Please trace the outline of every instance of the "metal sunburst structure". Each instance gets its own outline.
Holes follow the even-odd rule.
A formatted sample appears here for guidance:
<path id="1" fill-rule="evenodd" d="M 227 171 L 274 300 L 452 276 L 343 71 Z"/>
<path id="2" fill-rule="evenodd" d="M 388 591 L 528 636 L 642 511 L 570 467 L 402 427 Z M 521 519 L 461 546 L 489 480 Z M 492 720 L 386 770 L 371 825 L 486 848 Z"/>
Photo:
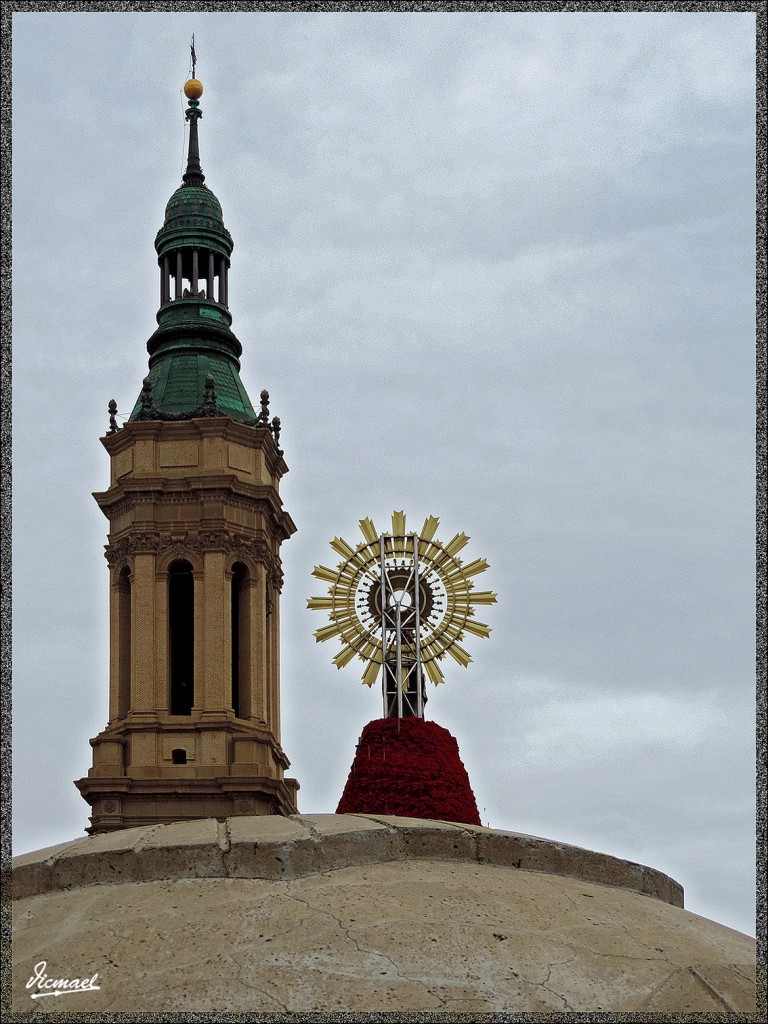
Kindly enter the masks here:
<path id="1" fill-rule="evenodd" d="M 439 662 L 449 655 L 464 668 L 473 660 L 460 644 L 466 634 L 488 638 L 491 627 L 474 619 L 475 606 L 496 603 L 496 593 L 475 590 L 473 579 L 489 567 L 485 558 L 466 563 L 458 556 L 470 539 L 465 533 L 456 534 L 446 545 L 435 537 L 440 519 L 429 515 L 418 533 L 407 533 L 405 512 L 392 512 L 391 533 L 379 533 L 369 517 L 360 521 L 363 542 L 354 547 L 338 536 L 329 543 L 342 558 L 336 569 L 316 565 L 311 575 L 330 584 L 327 597 L 310 597 L 307 608 L 329 612 L 330 623 L 314 632 L 318 643 L 338 636 L 344 646 L 332 661 L 341 669 L 357 655 L 365 664 L 361 682 L 373 687 L 384 664 L 382 684 L 385 717 L 423 717 L 426 698 L 425 677 L 436 686 L 445 681 Z"/>

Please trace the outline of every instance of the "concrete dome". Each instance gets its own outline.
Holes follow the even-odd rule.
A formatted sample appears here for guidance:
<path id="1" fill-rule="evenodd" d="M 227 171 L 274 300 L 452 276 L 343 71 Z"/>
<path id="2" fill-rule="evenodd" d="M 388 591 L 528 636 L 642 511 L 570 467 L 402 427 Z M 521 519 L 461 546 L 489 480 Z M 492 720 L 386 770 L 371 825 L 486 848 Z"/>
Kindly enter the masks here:
<path id="1" fill-rule="evenodd" d="M 14 860 L 13 1008 L 17 1011 L 116 1012 L 436 1011 L 445 1013 L 589 1011 L 754 1012 L 755 943 L 751 938 L 682 910 L 682 888 L 661 872 L 612 857 L 542 839 L 475 826 L 385 816 L 332 814 L 202 820 L 137 828 L 85 838 Z M 92 979 L 94 990 L 32 1000 L 28 979 Z"/>

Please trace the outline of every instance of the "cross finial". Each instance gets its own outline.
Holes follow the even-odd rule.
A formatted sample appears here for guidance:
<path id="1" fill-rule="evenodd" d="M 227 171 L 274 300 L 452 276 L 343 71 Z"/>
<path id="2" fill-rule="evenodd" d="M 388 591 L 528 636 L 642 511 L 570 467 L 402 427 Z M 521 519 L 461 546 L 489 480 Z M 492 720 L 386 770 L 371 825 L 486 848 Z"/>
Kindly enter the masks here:
<path id="1" fill-rule="evenodd" d="M 196 56 L 193 34 L 191 43 L 192 77 L 184 84 L 183 91 L 188 101 L 188 107 L 185 113 L 185 117 L 190 123 L 189 145 L 186 171 L 182 177 L 185 184 L 199 186 L 203 185 L 205 179 L 200 162 L 198 134 L 198 127 L 197 123 L 203 112 L 199 108 L 199 100 L 203 93 L 202 83 L 196 78 Z"/>

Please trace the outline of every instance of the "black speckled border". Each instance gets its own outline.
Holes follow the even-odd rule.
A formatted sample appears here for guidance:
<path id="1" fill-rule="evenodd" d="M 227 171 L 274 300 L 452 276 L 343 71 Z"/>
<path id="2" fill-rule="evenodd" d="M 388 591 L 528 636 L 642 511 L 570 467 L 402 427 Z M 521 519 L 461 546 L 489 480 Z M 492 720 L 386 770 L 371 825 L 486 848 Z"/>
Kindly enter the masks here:
<path id="1" fill-rule="evenodd" d="M 451 1021 L 506 1022 L 529 1021 L 765 1021 L 768 998 L 766 987 L 766 753 L 766 510 L 766 238 L 766 23 L 768 0 L 750 3 L 708 2 L 470 2 L 393 2 L 343 3 L 301 2 L 96 2 L 19 2 L 4 0 L 0 8 L 2 108 L 0 143 L 2 197 L 1 314 L 0 479 L 3 488 L 0 498 L 0 620 L 3 628 L 0 649 L 0 690 L 2 817 L 3 830 L 0 845 L 3 873 L 0 913 L 2 930 L 0 954 L 1 1010 L 3 1021 L 20 1021 L 49 1015 L 41 1011 L 21 1015 L 10 1011 L 11 973 L 10 887 L 7 881 L 11 844 L 11 491 L 11 281 L 10 277 L 11 197 L 11 30 L 13 12 L 74 12 L 297 11 L 347 11 L 416 12 L 470 10 L 514 13 L 523 11 L 756 12 L 757 43 L 757 157 L 756 286 L 757 308 L 756 364 L 757 501 L 756 652 L 757 678 L 757 875 L 758 1013 L 754 1015 L 733 1014 L 663 1014 L 559 1013 L 550 1014 L 342 1013 L 238 1014 L 225 1013 L 165 1014 L 55 1013 L 58 1021 L 176 1021 L 183 1022 L 256 1021 L 371 1022 L 442 1022 Z"/>

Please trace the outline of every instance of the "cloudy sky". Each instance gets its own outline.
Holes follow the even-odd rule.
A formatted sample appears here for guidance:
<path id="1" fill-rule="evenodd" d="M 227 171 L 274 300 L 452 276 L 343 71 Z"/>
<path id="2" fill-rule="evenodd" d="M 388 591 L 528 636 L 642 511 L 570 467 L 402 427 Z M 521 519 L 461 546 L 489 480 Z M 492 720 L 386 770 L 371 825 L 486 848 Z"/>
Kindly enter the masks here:
<path id="1" fill-rule="evenodd" d="M 482 584 L 498 592 L 489 641 L 472 638 L 470 667 L 448 666 L 446 685 L 430 693 L 428 716 L 456 735 L 484 823 L 589 847 L 655 866 L 684 884 L 688 910 L 754 933 L 754 15 L 733 13 L 27 13 L 14 15 L 14 840 L 16 853 L 78 837 L 87 823 L 87 807 L 72 784 L 92 763 L 88 740 L 107 724 L 108 633 L 107 523 L 90 495 L 108 484 L 107 401 L 128 413 L 141 387 L 160 289 L 153 243 L 168 198 L 179 183 L 185 142 L 181 95 L 194 31 L 202 82 L 201 162 L 236 242 L 229 288 L 234 330 L 244 345 L 242 377 L 253 401 L 268 387 L 290 469 L 281 493 L 299 531 L 283 548 L 283 744 L 301 786 L 300 811 L 334 811 L 363 725 L 381 714 L 380 695 L 361 686 L 357 663 L 339 672 L 330 662 L 337 648 L 313 641 L 323 616 L 306 610 L 313 564 L 336 562 L 328 542 L 335 534 L 356 541 L 358 519 L 370 515 L 381 529 L 394 509 L 405 509 L 413 526 L 434 513 L 442 540 L 464 530 L 473 538 L 467 553 L 491 562 Z"/>

